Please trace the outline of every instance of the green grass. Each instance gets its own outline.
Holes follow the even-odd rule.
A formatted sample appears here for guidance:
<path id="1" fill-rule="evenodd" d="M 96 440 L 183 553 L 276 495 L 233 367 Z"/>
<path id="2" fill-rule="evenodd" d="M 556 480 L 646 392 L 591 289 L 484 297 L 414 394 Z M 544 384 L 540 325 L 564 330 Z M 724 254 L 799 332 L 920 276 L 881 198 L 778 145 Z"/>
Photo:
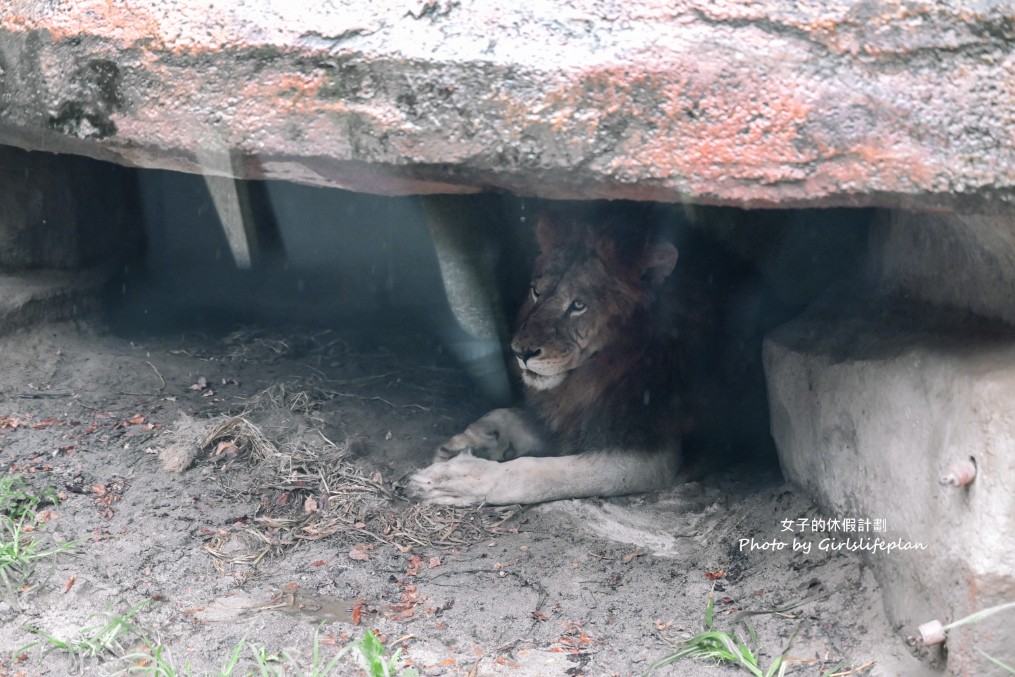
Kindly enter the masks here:
<path id="1" fill-rule="evenodd" d="M 325 659 L 322 655 L 319 635 L 315 634 L 310 665 L 302 666 L 295 658 L 284 652 L 271 653 L 262 645 L 248 643 L 244 637 L 236 644 L 220 670 L 214 673 L 215 677 L 234 677 L 255 675 L 259 677 L 280 677 L 286 674 L 301 674 L 307 677 L 327 677 L 348 674 L 348 670 L 339 670 L 339 662 L 354 649 L 360 656 L 360 663 L 370 677 L 418 677 L 418 673 L 413 667 L 398 671 L 397 664 L 401 651 L 397 650 L 389 657 L 384 646 L 373 632 L 367 631 L 359 641 L 351 643 L 340 649 L 329 659 Z M 167 649 L 161 645 L 157 645 L 152 649 L 126 655 L 122 658 L 132 664 L 124 671 L 156 677 L 190 677 L 194 674 L 188 664 L 178 668 Z M 248 656 L 247 665 L 241 669 L 245 649 Z"/>
<path id="2" fill-rule="evenodd" d="M 45 582 L 48 578 L 29 585 L 38 564 L 48 560 L 52 566 L 50 576 L 54 570 L 57 555 L 72 551 L 79 542 L 57 542 L 42 535 L 40 531 L 42 524 L 37 511 L 40 506 L 48 504 L 57 505 L 57 497 L 55 491 L 51 489 L 35 492 L 18 476 L 0 476 L 0 597 L 16 609 L 20 609 L 20 595 Z"/>
<path id="3" fill-rule="evenodd" d="M 341 658 L 355 646 L 350 644 L 343 648 L 328 662 L 322 663 L 323 659 L 320 654 L 319 636 L 315 634 L 312 655 L 312 664 L 306 672 L 307 677 L 327 677 L 333 674 Z"/>
<path id="4" fill-rule="evenodd" d="M 141 634 L 139 628 L 132 622 L 135 614 L 150 602 L 143 602 L 122 614 L 106 614 L 107 620 L 103 625 L 86 627 L 67 639 L 61 639 L 38 628 L 26 627 L 25 630 L 41 638 L 17 650 L 14 655 L 19 655 L 37 647 L 45 647 L 45 655 L 54 650 L 66 654 L 73 670 L 81 671 L 89 661 L 122 656 L 126 651 L 125 646 Z"/>
<path id="5" fill-rule="evenodd" d="M 753 648 L 735 630 L 725 631 L 714 628 L 714 597 L 710 592 L 705 612 L 705 631 L 677 644 L 675 652 L 651 665 L 647 674 L 665 665 L 687 658 L 701 659 L 734 665 L 743 669 L 756 677 L 765 677 L 784 676 L 787 665 L 784 660 L 794 637 L 791 637 L 787 647 L 774 658 L 767 668 L 763 667 L 759 653 L 757 636 L 753 629 L 745 623 Z"/>
<path id="6" fill-rule="evenodd" d="M 401 649 L 397 649 L 389 658 L 385 647 L 373 632 L 366 632 L 359 642 L 351 645 L 357 650 L 364 662 L 364 667 L 370 677 L 418 677 L 418 672 L 413 668 L 408 668 L 399 672 L 396 667 L 398 659 L 401 653 Z"/>
<path id="7" fill-rule="evenodd" d="M 943 626 L 944 631 L 948 631 L 966 625 L 980 622 L 989 617 L 1001 612 L 1015 610 L 1015 601 L 1011 601 L 1006 603 L 1001 604 L 985 609 L 979 611 Z M 1015 667 L 1009 665 L 979 649 L 977 649 L 982 656 L 995 665 L 1012 674 L 1015 674 Z"/>
<path id="8" fill-rule="evenodd" d="M 1009 665 L 978 649 L 979 653 L 985 658 L 992 663 L 1012 674 L 1015 675 L 1015 668 Z"/>
<path id="9" fill-rule="evenodd" d="M 980 622 L 985 619 L 997 613 L 1011 610 L 1015 610 L 1015 600 L 978 611 L 963 618 L 944 625 L 943 629 L 946 631 L 966 625 Z"/>
<path id="10" fill-rule="evenodd" d="M 106 612 L 104 624 L 82 628 L 67 638 L 61 638 L 37 628 L 24 628 L 40 639 L 17 650 L 15 656 L 41 647 L 44 656 L 57 651 L 67 656 L 72 671 L 79 672 L 94 662 L 108 662 L 121 666 L 117 674 L 137 674 L 152 677 L 193 677 L 197 674 L 189 663 L 178 664 L 165 644 L 153 640 L 134 620 L 136 614 L 151 602 L 145 601 L 120 614 Z M 309 665 L 304 665 L 285 651 L 271 652 L 264 645 L 248 642 L 246 636 L 239 640 L 224 659 L 221 668 L 211 673 L 200 673 L 204 677 L 282 677 L 287 674 L 299 674 L 308 677 L 327 677 L 348 674 L 347 666 L 339 664 L 352 652 L 358 654 L 357 663 L 372 677 L 418 677 L 418 672 L 411 667 L 398 671 L 397 664 L 402 651 L 398 649 L 390 656 L 375 633 L 367 631 L 361 639 L 341 648 L 328 659 L 323 654 L 319 634 L 315 634 Z"/>
<path id="11" fill-rule="evenodd" d="M 34 518 L 37 509 L 40 505 L 49 504 L 56 505 L 58 501 L 56 491 L 50 487 L 37 493 L 26 483 L 22 477 L 15 475 L 7 475 L 0 478 L 0 513 L 13 519 L 17 519 L 29 517 Z"/>

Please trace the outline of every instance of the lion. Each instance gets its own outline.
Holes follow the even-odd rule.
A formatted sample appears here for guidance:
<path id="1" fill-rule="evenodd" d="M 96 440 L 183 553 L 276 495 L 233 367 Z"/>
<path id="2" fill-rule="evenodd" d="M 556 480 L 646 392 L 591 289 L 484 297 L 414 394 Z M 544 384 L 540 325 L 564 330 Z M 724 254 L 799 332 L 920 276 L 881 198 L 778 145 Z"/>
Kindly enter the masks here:
<path id="1" fill-rule="evenodd" d="M 684 394 L 695 369 L 693 344 L 702 344 L 705 333 L 691 286 L 674 272 L 678 259 L 677 247 L 642 224 L 611 220 L 592 222 L 546 213 L 537 221 L 536 236 L 539 248 L 528 296 L 521 308 L 511 347 L 526 395 L 526 407 L 493 410 L 441 445 L 432 465 L 411 475 L 407 492 L 427 502 L 458 506 L 525 504 L 580 497 L 625 495 L 663 489 L 673 483 L 681 463 L 681 439 L 695 418 Z"/>

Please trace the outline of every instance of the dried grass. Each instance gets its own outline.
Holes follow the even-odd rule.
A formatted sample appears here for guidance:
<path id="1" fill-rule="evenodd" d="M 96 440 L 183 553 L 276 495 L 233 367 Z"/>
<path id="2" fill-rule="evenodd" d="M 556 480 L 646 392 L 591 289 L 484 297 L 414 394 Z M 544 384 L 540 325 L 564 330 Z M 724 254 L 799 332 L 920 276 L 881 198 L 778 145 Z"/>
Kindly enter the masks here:
<path id="1" fill-rule="evenodd" d="M 292 352 L 291 342 L 284 339 L 268 336 L 264 330 L 253 328 L 244 328 L 233 332 L 224 339 L 224 343 L 227 347 L 226 358 L 236 360 L 249 360 L 284 357 Z"/>
<path id="2" fill-rule="evenodd" d="M 226 563 L 253 566 L 269 555 L 278 556 L 304 542 L 340 538 L 352 544 L 369 540 L 407 552 L 417 547 L 448 547 L 469 545 L 502 532 L 504 523 L 519 512 L 520 508 L 453 508 L 411 503 L 401 498 L 392 483 L 364 459 L 355 459 L 349 448 L 357 444 L 355 437 L 337 445 L 308 423 L 318 423 L 312 417 L 316 401 L 310 392 L 279 384 L 250 399 L 242 414 L 227 419 L 212 429 L 201 442 L 203 448 L 211 451 L 211 460 L 250 466 L 258 471 L 237 473 L 231 478 L 246 484 L 224 488 L 226 492 L 260 494 L 263 498 L 260 512 L 250 523 L 221 531 L 209 538 L 204 547 L 220 568 Z"/>
<path id="3" fill-rule="evenodd" d="M 262 462 L 270 459 L 278 453 L 278 449 L 268 438 L 259 427 L 244 416 L 236 416 L 227 419 L 212 429 L 208 433 L 201 441 L 200 445 L 202 449 L 211 450 L 214 456 L 228 455 L 229 458 L 245 455 Z"/>
<path id="4" fill-rule="evenodd" d="M 315 413 L 319 406 L 319 398 L 314 395 L 311 390 L 301 389 L 301 384 L 293 384 L 279 383 L 259 393 L 248 401 L 245 410 L 250 411 L 262 410 L 271 407 L 287 410 L 292 413 L 309 415 Z"/>

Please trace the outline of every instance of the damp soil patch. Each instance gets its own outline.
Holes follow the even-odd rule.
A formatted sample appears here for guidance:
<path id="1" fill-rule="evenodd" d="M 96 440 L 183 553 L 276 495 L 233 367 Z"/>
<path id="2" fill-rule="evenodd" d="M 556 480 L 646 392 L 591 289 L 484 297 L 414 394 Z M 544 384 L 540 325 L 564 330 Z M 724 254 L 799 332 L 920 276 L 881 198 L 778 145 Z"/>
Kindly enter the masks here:
<path id="1" fill-rule="evenodd" d="M 820 517 L 816 508 L 769 470 L 735 469 L 656 494 L 607 500 L 572 500 L 534 507 L 454 509 L 415 504 L 401 496 L 400 480 L 428 461 L 439 443 L 485 412 L 486 405 L 458 366 L 427 337 L 303 327 L 244 327 L 226 332 L 117 337 L 90 323 L 41 324 L 0 338 L 0 471 L 46 501 L 34 506 L 29 540 L 74 545 L 44 560 L 0 600 L 0 675 L 112 674 L 158 667 L 156 659 L 196 674 L 219 674 L 236 650 L 236 675 L 267 666 L 277 674 L 307 674 L 348 644 L 373 634 L 401 669 L 428 675 L 640 675 L 704 628 L 708 600 L 716 627 L 731 627 L 755 643 L 764 666 L 785 653 L 789 674 L 922 674 L 883 617 L 876 584 L 855 553 L 742 548 L 742 539 L 787 540 L 783 523 Z M 659 667 L 654 674 L 713 675 L 737 670 L 693 659 Z M 80 648 L 111 622 L 119 635 L 92 653 L 59 648 L 39 633 Z M 332 674 L 357 674 L 354 650 L 337 662 Z"/>

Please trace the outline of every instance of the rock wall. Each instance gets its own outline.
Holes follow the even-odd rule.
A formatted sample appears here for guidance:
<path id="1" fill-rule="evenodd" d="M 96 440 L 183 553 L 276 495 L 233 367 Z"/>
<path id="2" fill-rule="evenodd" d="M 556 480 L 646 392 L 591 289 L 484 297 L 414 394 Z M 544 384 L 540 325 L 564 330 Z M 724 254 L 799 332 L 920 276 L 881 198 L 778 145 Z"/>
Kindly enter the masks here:
<path id="1" fill-rule="evenodd" d="M 786 477 L 817 498 L 829 517 L 887 520 L 887 532 L 827 534 L 840 540 L 881 539 L 913 549 L 869 550 L 868 558 L 880 582 L 887 612 L 903 636 L 918 636 L 917 626 L 936 618 L 946 623 L 1015 598 L 1015 503 L 1011 489 L 1015 468 L 1015 347 L 1010 332 L 996 333 L 945 318 L 931 323 L 900 308 L 885 308 L 885 314 L 872 316 L 869 307 L 854 316 L 841 306 L 811 313 L 776 330 L 767 338 L 764 358 L 769 387 L 772 430 Z M 994 675 L 979 651 L 1006 658 L 1015 644 L 1015 628 L 1007 618 L 995 618 L 948 632 L 946 662 L 938 646 L 928 651 L 954 675 Z M 953 464 L 974 457 L 978 475 L 968 487 L 945 486 L 939 482 Z"/>
<path id="2" fill-rule="evenodd" d="M 0 270 L 10 271 L 43 268 L 50 269 L 77 269 L 97 266 L 112 267 L 138 248 L 140 241 L 138 226 L 140 207 L 137 198 L 134 174 L 120 167 L 79 157 L 61 157 L 0 146 Z"/>
<path id="3" fill-rule="evenodd" d="M 679 2 L 591 0 L 518 6 L 494 0 L 381 0 L 369 3 L 269 2 L 213 3 L 208 0 L 131 0 L 116 3 L 13 0 L 0 7 L 0 143 L 102 158 L 127 164 L 336 186 L 377 193 L 471 192 L 490 188 L 546 197 L 625 198 L 755 206 L 882 205 L 1004 211 L 1015 187 L 1015 76 L 1015 8 L 997 2 L 807 3 L 683 0 Z"/>
<path id="4" fill-rule="evenodd" d="M 839 284 L 800 317 L 772 332 L 766 339 L 764 357 L 773 434 L 785 475 L 815 497 L 830 516 L 856 516 L 889 521 L 886 534 L 851 534 L 923 546 L 919 549 L 869 553 L 871 565 L 882 585 L 887 611 L 903 635 L 916 636 L 919 624 L 936 619 L 946 623 L 1015 599 L 1015 493 L 1015 327 L 1011 301 L 1015 296 L 1015 220 L 1011 217 L 962 216 L 895 211 L 881 213 L 873 223 L 867 264 Z M 954 675 L 1005 674 L 984 660 L 981 652 L 1008 658 L 1015 643 L 1011 614 L 949 631 L 945 653 L 938 646 L 927 652 Z M 975 462 L 976 478 L 964 488 L 941 483 L 954 465 L 970 459 Z"/>
<path id="5" fill-rule="evenodd" d="M 1015 325 L 1015 215 L 993 216 L 915 213 L 897 211 L 883 213 L 873 231 L 872 246 L 872 273 L 881 286 L 892 293 L 903 294 L 921 301 L 970 311 L 980 316 L 997 319 Z"/>

